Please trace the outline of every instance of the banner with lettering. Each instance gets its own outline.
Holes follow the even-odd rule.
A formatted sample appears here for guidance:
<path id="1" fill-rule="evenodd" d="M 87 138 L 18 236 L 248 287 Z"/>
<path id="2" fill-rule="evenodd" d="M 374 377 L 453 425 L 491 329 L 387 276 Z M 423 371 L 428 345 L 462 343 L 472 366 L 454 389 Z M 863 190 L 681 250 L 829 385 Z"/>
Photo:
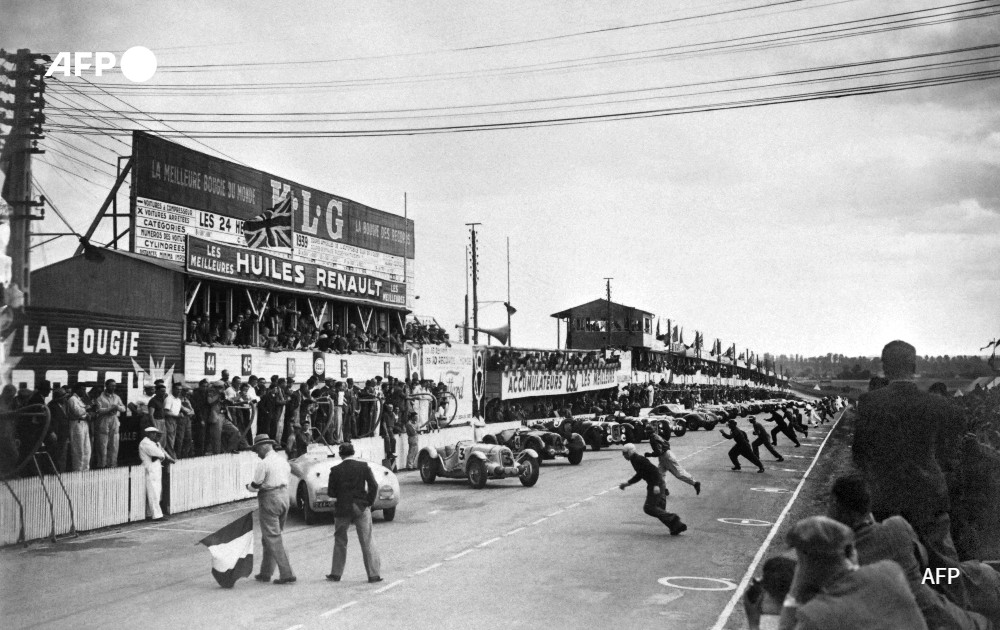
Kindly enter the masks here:
<path id="1" fill-rule="evenodd" d="M 500 399 L 507 400 L 537 396 L 560 395 L 599 390 L 614 387 L 617 383 L 617 370 L 612 367 L 562 371 L 534 370 L 519 370 L 487 373 L 487 393 L 497 394 Z"/>
<path id="2" fill-rule="evenodd" d="M 287 259 L 259 250 L 225 244 L 188 236 L 185 266 L 190 275 L 214 278 L 273 288 L 278 288 L 323 297 L 347 298 L 381 306 L 403 307 L 405 303 L 405 285 L 362 274 L 344 272 L 327 266 Z"/>
<path id="3" fill-rule="evenodd" d="M 423 378 L 439 383 L 444 383 L 447 388 L 456 398 L 458 407 L 453 423 L 461 423 L 471 419 L 473 415 L 473 405 L 472 384 L 474 347 L 470 345 L 454 344 L 450 347 L 443 345 L 423 345 L 420 350 Z"/>

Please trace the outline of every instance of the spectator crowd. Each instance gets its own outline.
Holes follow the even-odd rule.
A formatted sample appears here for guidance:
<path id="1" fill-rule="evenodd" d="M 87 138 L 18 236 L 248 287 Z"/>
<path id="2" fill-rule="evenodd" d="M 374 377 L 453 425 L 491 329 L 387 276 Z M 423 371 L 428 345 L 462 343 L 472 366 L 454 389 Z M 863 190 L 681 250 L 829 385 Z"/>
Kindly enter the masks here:
<path id="1" fill-rule="evenodd" d="M 33 390 L 7 385 L 0 396 L 0 411 L 15 421 L 0 423 L 6 429 L 0 436 L 0 460 L 4 461 L 2 476 L 38 474 L 32 462 L 14 471 L 19 463 L 28 461 L 35 452 L 48 454 L 39 460 L 42 473 L 81 471 L 118 466 L 121 423 L 128 415 L 141 436 L 147 427 L 155 427 L 161 435 L 161 446 L 172 460 L 246 450 L 252 442 L 254 421 L 257 434 L 267 434 L 292 456 L 303 453 L 311 442 L 324 441 L 331 445 L 361 437 L 383 436 L 390 458 L 395 452 L 396 436 L 432 430 L 448 423 L 454 399 L 444 384 L 412 377 L 402 380 L 377 376 L 362 383 L 350 378 L 343 381 L 313 377 L 303 383 L 273 375 L 269 380 L 251 375 L 245 381 L 223 370 L 220 379 L 213 382 L 203 379 L 192 387 L 185 383 L 156 380 L 126 404 L 119 394 L 124 388 L 110 379 L 99 388 L 80 383 L 68 388 L 54 387 L 44 380 Z"/>
<path id="2" fill-rule="evenodd" d="M 292 302 L 282 306 L 265 308 L 261 318 L 248 308 L 227 325 L 222 318 L 196 314 L 188 319 L 186 339 L 188 343 L 212 346 L 218 345 L 244 348 L 259 347 L 272 352 L 291 350 L 316 350 L 329 353 L 344 354 L 363 352 L 402 354 L 406 343 L 451 345 L 448 334 L 435 323 L 427 325 L 415 320 L 408 321 L 402 332 L 379 327 L 373 332 L 367 332 L 351 322 L 344 331 L 340 325 L 327 322 L 318 327 L 312 317 L 297 310 Z"/>
<path id="3" fill-rule="evenodd" d="M 772 627 L 817 629 L 890 628 L 981 630 L 1000 627 L 1000 574 L 997 570 L 1000 546 L 1000 393 L 978 389 L 963 397 L 954 397 L 942 382 L 920 391 L 915 382 L 916 350 L 909 344 L 896 340 L 884 347 L 881 359 L 885 377 L 872 377 L 868 392 L 860 396 L 847 424 L 853 423 L 852 457 L 855 470 L 837 478 L 830 486 L 824 515 L 809 516 L 794 524 L 785 539 L 796 558 L 784 554 L 771 558 L 763 565 L 763 574 L 742 596 L 750 628 L 764 627 L 763 619 Z"/>

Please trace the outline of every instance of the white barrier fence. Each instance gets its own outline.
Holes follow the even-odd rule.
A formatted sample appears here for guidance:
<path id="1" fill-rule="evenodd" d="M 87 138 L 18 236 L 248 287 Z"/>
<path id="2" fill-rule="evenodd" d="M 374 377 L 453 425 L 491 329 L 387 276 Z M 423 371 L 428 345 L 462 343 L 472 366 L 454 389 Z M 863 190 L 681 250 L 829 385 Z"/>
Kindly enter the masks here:
<path id="1" fill-rule="evenodd" d="M 84 472 L 67 473 L 61 476 L 66 489 L 65 495 L 55 475 L 8 480 L 6 487 L 0 487 L 0 544 L 17 543 L 22 528 L 21 511 L 18 506 L 18 499 L 23 509 L 24 539 L 29 540 L 70 533 L 74 524 L 78 531 L 94 529 L 145 518 L 145 488 L 142 467 L 120 467 Z M 72 502 L 73 519 L 70 514 L 70 505 L 66 494 Z M 53 503 L 50 512 L 49 499 Z"/>

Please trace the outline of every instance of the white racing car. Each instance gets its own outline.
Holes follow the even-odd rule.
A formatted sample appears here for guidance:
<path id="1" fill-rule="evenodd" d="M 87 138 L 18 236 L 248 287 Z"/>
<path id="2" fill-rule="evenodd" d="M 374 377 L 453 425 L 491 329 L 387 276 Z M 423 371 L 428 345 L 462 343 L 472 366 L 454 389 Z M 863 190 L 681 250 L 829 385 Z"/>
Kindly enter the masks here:
<path id="1" fill-rule="evenodd" d="M 330 470 L 344 461 L 331 448 L 323 444 L 310 444 L 306 453 L 289 461 L 292 475 L 288 489 L 290 503 L 300 510 L 307 525 L 315 524 L 318 513 L 334 511 L 336 501 L 327 494 Z M 375 503 L 372 507 L 373 513 L 381 509 L 384 521 L 393 521 L 400 496 L 400 489 L 398 479 L 392 471 L 377 463 L 361 460 L 368 464 L 374 474 L 379 486 Z"/>

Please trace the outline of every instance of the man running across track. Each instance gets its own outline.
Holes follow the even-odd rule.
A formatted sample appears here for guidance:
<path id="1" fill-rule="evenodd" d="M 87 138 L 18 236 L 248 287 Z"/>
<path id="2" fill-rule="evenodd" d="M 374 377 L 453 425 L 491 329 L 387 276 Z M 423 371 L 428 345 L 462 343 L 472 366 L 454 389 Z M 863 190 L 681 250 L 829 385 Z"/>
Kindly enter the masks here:
<path id="1" fill-rule="evenodd" d="M 784 461 L 784 459 L 773 447 L 769 438 L 766 428 L 758 422 L 754 416 L 750 416 L 749 420 L 752 426 L 753 434 L 757 437 L 751 445 L 755 456 L 759 457 L 759 447 L 762 445 L 775 457 L 778 462 Z"/>
<path id="2" fill-rule="evenodd" d="M 723 430 L 719 430 L 725 439 L 734 439 L 736 443 L 730 450 L 728 454 L 733 464 L 732 470 L 740 471 L 741 467 L 737 456 L 742 456 L 758 467 L 758 473 L 762 473 L 766 471 L 759 459 L 752 450 L 746 433 L 737 427 L 736 421 L 731 419 L 727 423 L 730 430 L 730 435 Z"/>
<path id="3" fill-rule="evenodd" d="M 794 431 L 788 425 L 782 413 L 776 410 L 771 412 L 770 417 L 765 420 L 776 423 L 776 425 L 771 431 L 772 444 L 777 446 L 777 435 L 779 432 L 786 436 L 794 443 L 795 447 L 801 446 Z"/>
<path id="4" fill-rule="evenodd" d="M 626 487 L 643 480 L 647 482 L 647 494 L 643 509 L 644 513 L 659 519 L 662 523 L 668 527 L 672 536 L 678 535 L 688 528 L 676 514 L 665 511 L 667 491 L 664 478 L 657 468 L 644 457 L 638 454 L 634 444 L 625 443 L 622 453 L 624 458 L 630 462 L 635 471 L 635 475 L 626 482 L 620 483 L 619 488 L 624 491 Z"/>
<path id="5" fill-rule="evenodd" d="M 659 470 L 661 475 L 665 475 L 668 471 L 677 479 L 692 486 L 696 490 L 696 495 L 700 495 L 701 486 L 701 482 L 694 479 L 692 475 L 685 470 L 674 455 L 670 448 L 670 443 L 668 438 L 654 432 L 650 434 L 650 445 L 653 452 L 646 453 L 645 457 L 649 458 L 654 456 L 659 458 Z"/>

